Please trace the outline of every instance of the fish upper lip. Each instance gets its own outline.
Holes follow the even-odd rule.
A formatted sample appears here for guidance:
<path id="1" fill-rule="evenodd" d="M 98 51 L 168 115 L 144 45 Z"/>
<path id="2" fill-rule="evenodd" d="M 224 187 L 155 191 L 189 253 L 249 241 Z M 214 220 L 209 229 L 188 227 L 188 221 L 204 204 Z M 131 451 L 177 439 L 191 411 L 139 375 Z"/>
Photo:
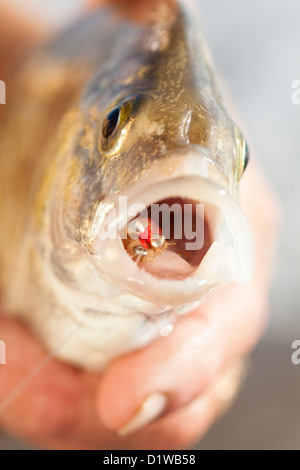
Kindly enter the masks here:
<path id="1" fill-rule="evenodd" d="M 237 193 L 233 190 L 232 180 L 235 178 L 233 174 L 229 176 L 222 172 L 213 161 L 210 150 L 206 148 L 194 145 L 187 146 L 167 153 L 162 157 L 153 160 L 147 169 L 143 171 L 141 177 L 126 190 L 117 194 L 116 197 L 120 194 L 125 195 L 129 197 L 142 187 L 146 187 L 152 184 L 159 184 L 171 179 L 186 176 L 198 176 L 209 179 L 217 184 L 224 189 L 231 192 L 235 198 Z M 111 194 L 107 199 L 114 200 L 114 194 Z"/>
<path id="2" fill-rule="evenodd" d="M 158 190 L 166 185 L 170 186 L 170 192 L 164 197 L 183 196 L 202 203 L 201 196 L 201 191 L 195 190 L 193 196 L 188 188 L 184 193 L 177 193 L 171 186 L 178 181 L 186 177 L 187 187 L 190 180 L 198 178 L 199 183 L 204 180 L 212 184 L 221 196 L 229 195 L 229 191 L 228 186 L 232 190 L 232 185 L 228 184 L 228 178 L 210 162 L 208 149 L 195 147 L 198 151 L 186 149 L 171 152 L 170 156 L 162 159 L 155 160 L 138 181 L 129 188 L 124 191 L 117 194 L 112 194 L 107 197 L 104 202 L 112 207 L 118 208 L 121 196 L 127 198 L 128 204 L 135 203 L 140 203 L 147 206 L 154 203 L 162 198 Z M 124 225 L 128 220 L 127 214 L 123 214 Z M 233 191 L 233 199 L 237 193 Z M 145 197 L 146 193 L 148 197 Z"/>

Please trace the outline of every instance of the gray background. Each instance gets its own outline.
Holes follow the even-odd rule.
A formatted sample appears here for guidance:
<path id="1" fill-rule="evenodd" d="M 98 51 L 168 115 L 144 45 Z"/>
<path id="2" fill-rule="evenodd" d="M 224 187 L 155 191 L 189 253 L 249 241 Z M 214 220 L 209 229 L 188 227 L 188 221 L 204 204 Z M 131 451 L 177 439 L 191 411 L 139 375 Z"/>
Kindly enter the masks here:
<path id="1" fill-rule="evenodd" d="M 252 364 L 248 378 L 236 403 L 230 412 L 215 424 L 199 445 L 199 449 L 300 449 L 300 367 L 291 364 L 291 342 L 300 338 L 300 226 L 298 205 L 300 197 L 300 105 L 291 104 L 292 82 L 300 78 L 300 0 L 198 0 L 203 14 L 202 25 L 217 64 L 223 76 L 243 121 L 248 141 L 258 155 L 282 202 L 284 210 L 284 222 L 280 241 L 279 266 L 273 284 L 271 302 L 272 318 L 266 334 L 252 355 Z M 71 0 L 60 1 L 56 0 L 50 3 L 45 0 L 9 0 L 19 6 L 26 4 L 27 8 L 34 4 L 33 14 L 40 15 L 47 8 L 47 22 L 62 23 L 67 16 L 69 21 L 78 10 L 79 1 Z M 0 440 L 0 448 L 27 448 L 21 444 L 3 436 Z M 73 10 L 70 16 L 69 9 L 71 2 Z"/>
<path id="2" fill-rule="evenodd" d="M 271 302 L 272 317 L 268 330 L 253 355 L 251 372 L 239 398 L 231 412 L 214 426 L 200 444 L 200 449 L 300 449 L 300 367 L 291 364 L 291 342 L 300 338 L 300 226 L 298 205 L 300 201 L 300 105 L 292 104 L 291 97 L 292 91 L 291 85 L 294 80 L 300 79 L 300 2 L 296 0 L 225 0 L 200 0 L 204 13 L 203 26 L 218 64 L 230 87 L 231 93 L 244 121 L 248 139 L 261 161 L 281 199 L 284 211 L 284 221 L 281 235 L 278 270 L 273 283 Z"/>

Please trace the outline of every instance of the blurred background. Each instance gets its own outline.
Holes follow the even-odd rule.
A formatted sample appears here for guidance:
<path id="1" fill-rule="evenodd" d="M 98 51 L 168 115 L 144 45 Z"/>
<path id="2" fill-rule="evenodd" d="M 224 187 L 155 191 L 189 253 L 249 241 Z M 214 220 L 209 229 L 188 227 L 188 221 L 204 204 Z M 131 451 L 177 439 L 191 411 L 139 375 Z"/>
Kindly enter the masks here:
<path id="1" fill-rule="evenodd" d="M 225 416 L 214 425 L 206 436 L 195 448 L 204 449 L 300 449 L 300 367 L 291 363 L 292 342 L 300 337 L 300 221 L 298 205 L 300 201 L 300 104 L 292 104 L 292 82 L 300 79 L 300 0 L 196 0 L 202 12 L 201 27 L 204 31 L 217 65 L 242 119 L 242 127 L 252 150 L 259 156 L 261 162 L 281 200 L 284 210 L 284 218 L 279 249 L 279 264 L 272 288 L 271 303 L 271 320 L 267 331 L 252 355 L 248 377 L 234 406 Z M 41 17 L 50 24 L 60 28 L 65 22 L 70 22 L 80 13 L 82 0 L 8 0 L 11 5 L 15 4 L 19 11 L 23 8 L 32 16 Z M 0 435 L 0 449 L 26 449 L 25 445 L 8 437 Z"/>

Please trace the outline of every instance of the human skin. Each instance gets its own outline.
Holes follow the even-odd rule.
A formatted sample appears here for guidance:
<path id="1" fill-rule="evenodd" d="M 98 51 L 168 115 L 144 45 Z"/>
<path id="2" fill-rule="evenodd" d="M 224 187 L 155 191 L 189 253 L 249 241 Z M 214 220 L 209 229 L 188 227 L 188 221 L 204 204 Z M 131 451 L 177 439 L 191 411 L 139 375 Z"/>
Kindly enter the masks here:
<path id="1" fill-rule="evenodd" d="M 273 270 L 273 256 L 278 223 L 278 203 L 257 163 L 252 160 L 240 184 L 240 199 L 253 235 L 255 256 L 253 280 L 247 285 L 232 283 L 211 294 L 198 309 L 181 319 L 168 337 L 161 338 L 145 348 L 114 360 L 103 374 L 93 374 L 72 367 L 54 359 L 47 360 L 47 354 L 24 326 L 15 320 L 8 319 L 2 310 L 0 317 L 0 339 L 6 343 L 7 365 L 0 365 L 0 429 L 42 447 L 58 449 L 114 449 L 118 448 L 147 449 L 170 449 L 187 447 L 204 434 L 227 404 L 217 392 L 219 383 L 225 375 L 235 380 L 235 365 L 253 348 L 265 327 L 268 309 L 269 285 Z M 150 396 L 159 393 L 165 397 L 165 408 L 147 418 L 149 422 L 133 433 L 127 425 L 137 414 L 143 402 Z M 120 436 L 119 430 L 128 430 L 127 434 Z M 40 364 L 42 369 L 32 373 Z"/>

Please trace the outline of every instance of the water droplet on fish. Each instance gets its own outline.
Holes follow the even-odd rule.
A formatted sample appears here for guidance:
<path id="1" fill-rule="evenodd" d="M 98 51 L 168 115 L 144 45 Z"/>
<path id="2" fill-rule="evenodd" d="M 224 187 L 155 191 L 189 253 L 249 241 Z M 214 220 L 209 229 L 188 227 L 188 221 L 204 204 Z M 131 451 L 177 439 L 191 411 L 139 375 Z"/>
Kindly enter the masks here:
<path id="1" fill-rule="evenodd" d="M 217 146 L 220 151 L 224 151 L 224 143 L 223 136 L 220 136 L 217 142 Z"/>
<path id="2" fill-rule="evenodd" d="M 139 285 L 144 286 L 145 284 L 146 283 L 142 280 L 129 276 L 127 276 L 126 279 L 127 281 L 139 284 Z"/>
<path id="3" fill-rule="evenodd" d="M 151 50 L 153 51 L 157 51 L 159 49 L 159 45 L 160 45 L 159 41 L 153 41 L 151 45 L 150 46 Z"/>
<path id="4" fill-rule="evenodd" d="M 175 312 L 179 314 L 185 314 L 189 309 L 189 304 L 184 304 L 180 306 L 178 306 L 175 308 Z"/>
<path id="5" fill-rule="evenodd" d="M 184 304 L 175 308 L 175 312 L 181 315 L 185 314 L 191 311 L 196 308 L 199 304 L 200 303 L 198 300 L 197 302 L 187 303 L 189 304 Z"/>

